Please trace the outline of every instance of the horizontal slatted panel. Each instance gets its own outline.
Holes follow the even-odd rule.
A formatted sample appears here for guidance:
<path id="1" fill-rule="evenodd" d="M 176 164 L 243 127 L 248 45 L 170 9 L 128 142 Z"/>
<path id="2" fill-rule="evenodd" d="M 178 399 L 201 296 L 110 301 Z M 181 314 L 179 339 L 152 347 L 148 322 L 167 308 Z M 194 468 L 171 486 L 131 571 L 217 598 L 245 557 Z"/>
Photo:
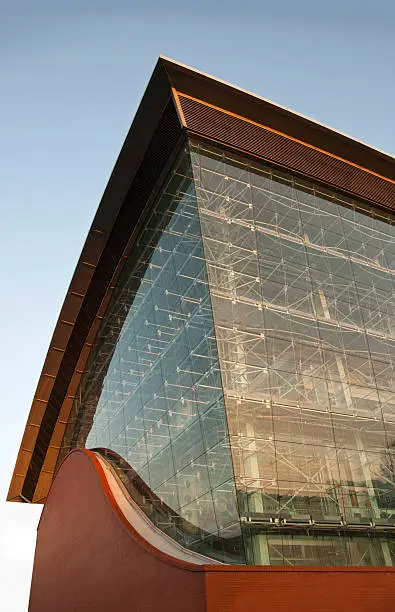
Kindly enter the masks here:
<path id="1" fill-rule="evenodd" d="M 378 204 L 388 209 L 395 210 L 395 184 L 368 171 L 297 141 L 228 113 L 199 101 L 180 94 L 179 97 L 187 128 L 202 135 L 257 156 L 338 188 L 345 190 L 352 194 Z"/>

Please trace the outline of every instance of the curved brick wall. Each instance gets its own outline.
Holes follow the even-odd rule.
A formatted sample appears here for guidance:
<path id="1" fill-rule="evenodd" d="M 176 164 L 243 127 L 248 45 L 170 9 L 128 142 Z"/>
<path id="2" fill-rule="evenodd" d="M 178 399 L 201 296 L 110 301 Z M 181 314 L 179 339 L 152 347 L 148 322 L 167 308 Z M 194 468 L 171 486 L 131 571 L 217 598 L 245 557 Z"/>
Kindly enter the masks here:
<path id="1" fill-rule="evenodd" d="M 250 609 L 256 611 L 287 612 L 389 612 L 395 609 L 395 570 L 391 568 L 310 568 L 223 566 L 195 565 L 170 558 L 152 547 L 128 524 L 117 507 L 107 485 L 102 467 L 90 452 L 81 450 L 72 452 L 62 465 L 50 491 L 39 526 L 29 612 L 128 612 L 246 612 Z"/>

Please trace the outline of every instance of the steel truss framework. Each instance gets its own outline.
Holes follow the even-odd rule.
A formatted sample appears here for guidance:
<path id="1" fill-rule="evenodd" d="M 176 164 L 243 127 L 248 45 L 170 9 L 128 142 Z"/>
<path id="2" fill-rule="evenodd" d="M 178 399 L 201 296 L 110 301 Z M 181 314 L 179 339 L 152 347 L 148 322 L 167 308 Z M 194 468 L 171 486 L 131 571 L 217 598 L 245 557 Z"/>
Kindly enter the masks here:
<path id="1" fill-rule="evenodd" d="M 172 511 L 196 527 L 196 537 L 182 540 L 185 545 L 228 561 L 256 563 L 392 565 L 395 553 L 392 536 L 395 518 L 394 466 L 395 456 L 395 398 L 394 225 L 374 214 L 364 205 L 279 171 L 194 142 L 183 154 L 138 239 L 110 305 L 76 399 L 66 444 L 107 447 L 122 455 Z"/>

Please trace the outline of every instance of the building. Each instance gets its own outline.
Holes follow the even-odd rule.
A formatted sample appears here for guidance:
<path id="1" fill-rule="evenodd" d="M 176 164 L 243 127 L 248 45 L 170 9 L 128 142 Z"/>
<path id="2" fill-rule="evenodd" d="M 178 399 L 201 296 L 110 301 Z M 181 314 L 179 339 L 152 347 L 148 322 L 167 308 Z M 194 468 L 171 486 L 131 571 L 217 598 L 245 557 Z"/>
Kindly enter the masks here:
<path id="1" fill-rule="evenodd" d="M 261 592 L 248 580 L 274 581 L 290 567 L 286 580 L 296 580 L 292 590 L 311 578 L 311 566 L 324 583 L 331 610 L 341 610 L 338 592 L 351 610 L 380 609 L 394 591 L 395 527 L 395 270 L 395 159 L 300 115 L 172 61 L 160 57 L 121 152 L 88 235 L 52 339 L 27 424 L 10 489 L 8 500 L 44 504 L 54 479 L 39 531 L 30 610 L 44 610 L 44 572 L 56 571 L 51 580 L 61 591 L 59 571 L 69 585 L 76 567 L 87 571 L 76 551 L 85 547 L 88 533 L 76 535 L 72 556 L 61 553 L 62 571 L 54 559 L 61 548 L 59 515 L 72 517 L 77 498 L 86 497 L 88 472 L 95 466 L 119 516 L 130 524 L 135 536 L 179 563 L 208 568 L 219 578 L 209 597 L 225 597 L 231 575 L 248 587 L 237 610 L 245 609 L 249 589 Z M 87 517 L 81 509 L 67 530 L 69 543 Z M 314 610 L 318 577 L 310 585 L 311 602 L 303 600 L 303 610 Z M 290 602 L 278 592 L 272 609 L 285 610 Z M 89 571 L 95 576 L 100 560 L 97 553 Z M 361 584 L 368 585 L 378 607 L 373 605 Z M 141 511 L 150 519 L 148 536 Z"/>

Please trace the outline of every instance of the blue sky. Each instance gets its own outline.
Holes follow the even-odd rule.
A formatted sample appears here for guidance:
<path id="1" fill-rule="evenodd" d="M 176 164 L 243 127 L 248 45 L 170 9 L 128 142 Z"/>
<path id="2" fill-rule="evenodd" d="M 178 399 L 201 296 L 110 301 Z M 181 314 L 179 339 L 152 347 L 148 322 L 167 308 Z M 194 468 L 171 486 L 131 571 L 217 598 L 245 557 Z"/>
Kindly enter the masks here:
<path id="1" fill-rule="evenodd" d="M 180 2 L 99 0 L 92 2 L 81 0 L 0 0 L 0 176 L 2 296 L 0 303 L 3 349 L 0 354 L 2 382 L 0 460 L 0 609 L 9 612 L 26 612 L 36 529 L 41 507 L 5 504 L 4 500 L 30 404 L 58 314 L 91 220 L 158 55 L 163 54 L 217 76 L 327 124 L 395 155 L 395 36 L 395 4 L 391 1 L 339 0 L 326 1 L 212 1 Z"/>

